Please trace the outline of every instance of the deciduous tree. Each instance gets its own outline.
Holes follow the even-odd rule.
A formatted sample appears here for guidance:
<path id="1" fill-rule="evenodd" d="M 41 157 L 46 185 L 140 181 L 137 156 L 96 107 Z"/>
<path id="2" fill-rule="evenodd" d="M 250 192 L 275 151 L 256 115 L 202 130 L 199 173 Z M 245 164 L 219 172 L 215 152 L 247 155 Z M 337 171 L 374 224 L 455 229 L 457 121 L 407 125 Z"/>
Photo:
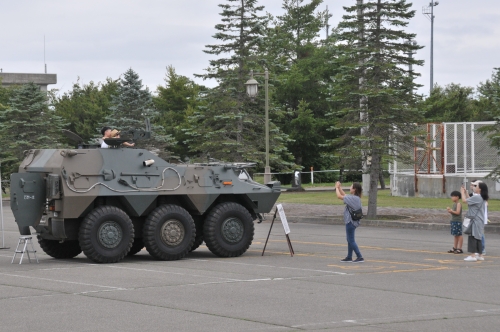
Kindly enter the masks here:
<path id="1" fill-rule="evenodd" d="M 481 130 L 487 133 L 490 141 L 491 146 L 496 147 L 500 152 L 500 68 L 494 68 L 491 78 L 484 83 L 480 83 L 478 87 L 479 99 L 486 114 L 496 122 L 492 125 L 483 127 Z M 500 164 L 489 175 L 495 178 L 500 178 Z"/>
<path id="2" fill-rule="evenodd" d="M 64 92 L 61 97 L 53 93 L 51 103 L 54 105 L 56 114 L 62 117 L 69 125 L 67 129 L 77 134 L 86 142 L 96 143 L 96 137 L 99 137 L 100 126 L 111 112 L 109 109 L 112 95 L 116 93 L 118 85 L 117 81 L 108 77 L 104 83 L 100 82 L 96 84 L 92 81 L 86 85 L 79 82 L 75 83 L 70 91 Z"/>
<path id="3" fill-rule="evenodd" d="M 321 144 L 331 134 L 327 130 L 325 115 L 330 109 L 326 99 L 328 93 L 326 83 L 335 72 L 335 68 L 329 64 L 331 54 L 329 47 L 329 41 L 321 40 L 319 35 L 321 30 L 325 25 L 326 12 L 318 10 L 323 0 L 284 0 L 282 7 L 285 11 L 283 15 L 276 17 L 273 21 L 273 27 L 269 28 L 265 41 L 263 49 L 267 53 L 266 61 L 275 77 L 273 84 L 273 101 L 277 110 L 274 120 L 290 138 L 287 144 L 288 148 L 293 155 L 296 164 L 308 167 L 313 166 L 317 170 L 331 166 L 331 159 L 323 158 Z M 312 131 L 304 132 L 303 130 L 313 123 Z M 302 127 L 302 132 L 296 129 Z M 298 122 L 305 121 L 304 125 Z M 306 108 L 308 112 L 304 113 Z"/>
<path id="4" fill-rule="evenodd" d="M 475 91 L 473 87 L 462 86 L 458 84 L 451 83 L 443 87 L 436 84 L 433 89 L 429 97 L 424 100 L 419 104 L 419 108 L 424 112 L 425 122 L 458 122 L 477 121 L 479 116 L 478 101 L 474 98 Z M 482 121 L 488 120 L 483 117 Z"/>

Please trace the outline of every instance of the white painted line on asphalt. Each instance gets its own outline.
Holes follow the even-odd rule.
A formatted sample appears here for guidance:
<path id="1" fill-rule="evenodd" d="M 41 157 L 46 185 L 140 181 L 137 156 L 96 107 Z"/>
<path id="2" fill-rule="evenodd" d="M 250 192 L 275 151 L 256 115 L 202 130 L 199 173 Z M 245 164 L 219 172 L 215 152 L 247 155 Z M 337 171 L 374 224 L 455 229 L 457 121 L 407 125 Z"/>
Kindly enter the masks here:
<path id="1" fill-rule="evenodd" d="M 467 316 L 471 311 L 457 311 L 455 312 L 451 312 L 435 313 L 403 316 L 385 317 L 351 320 L 342 320 L 341 323 L 347 323 L 364 325 L 376 322 L 377 321 L 388 321 L 393 323 L 402 322 L 399 320 L 403 319 L 403 322 L 413 320 L 418 318 L 439 317 L 449 317 L 452 315 L 463 316 Z M 319 322 L 294 325 L 290 328 L 300 328 L 318 326 L 329 325 L 334 324 L 338 324 L 339 322 L 332 321 L 328 322 Z M 487 309 L 485 310 L 475 310 L 473 311 L 479 314 L 484 313 L 496 313 L 500 311 L 500 309 Z"/>
<path id="2" fill-rule="evenodd" d="M 280 326 L 272 325 L 274 326 L 263 327 L 247 329 L 244 330 L 247 331 L 261 331 L 270 330 L 285 329 L 289 330 L 291 328 L 287 326 Z M 266 324 L 268 323 L 259 322 L 262 324 Z M 258 321 L 257 323 L 259 323 Z"/>
<path id="3" fill-rule="evenodd" d="M 269 281 L 273 281 L 292 280 L 297 278 L 292 277 L 290 278 L 265 278 L 251 279 L 243 280 L 245 279 L 238 280 L 224 281 L 220 281 L 201 283 L 193 283 L 187 284 L 175 285 L 176 287 L 191 286 L 196 286 L 211 285 L 222 284 L 239 283 L 254 282 Z"/>
<path id="4" fill-rule="evenodd" d="M 329 325 L 336 324 L 339 322 L 331 321 L 329 322 L 311 323 L 295 325 L 291 326 L 291 328 L 311 327 L 321 325 Z"/>
<path id="5" fill-rule="evenodd" d="M 72 267 L 54 268 L 37 269 L 27 270 L 17 270 L 9 272 L 11 273 L 19 273 L 34 272 L 42 271 L 61 270 L 67 270 L 82 269 L 87 267 L 85 266 L 74 266 Z M 38 265 L 34 265 L 32 266 L 36 266 Z"/>
<path id="6" fill-rule="evenodd" d="M 108 288 L 118 290 L 124 289 L 122 288 L 110 286 L 101 285 L 84 283 L 76 282 L 61 280 L 46 278 L 38 277 L 34 277 L 21 275 L 6 273 L 1 273 L 0 271 L 0 275 L 15 277 L 21 278 L 32 279 L 43 281 L 47 281 L 63 283 L 78 285 L 84 286 L 88 286 L 104 288 Z"/>
<path id="7" fill-rule="evenodd" d="M 26 299 L 33 300 L 34 298 L 47 297 L 51 297 L 69 295 L 83 295 L 93 293 L 113 292 L 118 291 L 128 290 L 130 289 L 120 288 L 119 289 L 101 290 L 93 291 L 89 291 L 73 293 L 58 293 L 54 294 L 34 295 L 26 296 L 14 297 L 0 298 L 0 301 L 9 300 L 21 300 Z M 48 292 L 52 292 L 54 291 L 50 291 Z"/>
<path id="8" fill-rule="evenodd" d="M 23 299 L 33 300 L 34 298 L 47 297 L 52 297 L 56 296 L 67 295 L 67 294 L 56 293 L 58 294 L 52 294 L 36 295 L 24 296 L 16 297 L 12 297 L 4 298 L 0 299 L 0 301 L 9 300 L 25 300 Z"/>
<path id="9" fill-rule="evenodd" d="M 282 269 L 297 270 L 311 272 L 317 272 L 333 274 L 338 275 L 349 275 L 349 273 L 338 272 L 332 271 L 318 270 L 312 269 L 308 269 L 289 267 L 275 266 L 271 265 L 257 264 L 240 263 L 232 262 L 227 262 L 219 260 L 209 260 L 195 259 L 191 259 L 187 258 L 186 260 L 200 261 L 205 262 L 209 262 L 214 263 L 212 262 L 220 263 L 238 265 L 243 265 L 255 267 L 263 267 L 276 269 L 277 268 Z"/>
<path id="10" fill-rule="evenodd" d="M 223 284 L 239 283 L 269 281 L 285 281 L 292 280 L 305 279 L 321 277 L 328 277 L 332 275 L 330 274 L 326 275 L 323 275 L 319 276 L 315 275 L 311 276 L 296 277 L 276 278 L 269 277 L 269 278 L 247 279 L 234 280 L 222 281 L 207 282 L 199 283 L 195 283 L 183 284 L 175 285 L 175 287 L 196 286 L 212 285 Z M 170 287 L 173 285 L 169 286 Z"/>
<path id="11" fill-rule="evenodd" d="M 499 312 L 500 310 L 500 309 L 489 309 L 485 310 L 473 310 L 476 312 L 480 313 L 495 312 Z"/>
<path id="12" fill-rule="evenodd" d="M 161 271 L 155 270 L 146 269 L 134 268 L 118 266 L 111 266 L 95 265 L 97 266 L 106 268 L 123 269 L 136 271 L 151 272 L 165 274 L 169 274 L 185 276 L 208 278 L 218 279 L 232 281 L 239 281 L 239 279 L 228 278 L 220 277 L 209 276 L 203 275 L 191 274 L 176 272 Z"/>
<path id="13" fill-rule="evenodd" d="M 99 266 L 111 268 L 116 269 L 122 269 L 139 271 L 150 272 L 155 272 L 160 273 L 181 275 L 207 278 L 218 279 L 222 279 L 222 281 L 217 281 L 194 283 L 177 285 L 180 286 L 186 286 L 209 285 L 222 284 L 231 283 L 246 282 L 269 281 L 274 281 L 291 280 L 312 278 L 323 277 L 331 276 L 331 273 L 326 275 L 316 276 L 318 275 L 310 276 L 294 277 L 280 278 L 276 278 L 268 277 L 270 278 L 248 279 L 240 279 L 217 277 L 205 276 L 174 272 L 159 271 L 155 270 L 143 269 L 134 268 L 119 266 L 107 266 L 97 265 Z M 347 274 L 346 272 L 342 274 Z"/>
<path id="14" fill-rule="evenodd" d="M 87 267 L 85 266 L 73 266 L 71 267 L 62 267 L 52 268 L 38 269 L 35 271 L 43 271 L 60 270 L 65 270 L 82 269 Z"/>
<path id="15" fill-rule="evenodd" d="M 94 293 L 112 292 L 118 291 L 133 290 L 133 289 L 122 288 L 118 288 L 118 289 L 105 290 L 89 291 L 82 292 L 72 293 L 72 295 L 82 295 Z"/>

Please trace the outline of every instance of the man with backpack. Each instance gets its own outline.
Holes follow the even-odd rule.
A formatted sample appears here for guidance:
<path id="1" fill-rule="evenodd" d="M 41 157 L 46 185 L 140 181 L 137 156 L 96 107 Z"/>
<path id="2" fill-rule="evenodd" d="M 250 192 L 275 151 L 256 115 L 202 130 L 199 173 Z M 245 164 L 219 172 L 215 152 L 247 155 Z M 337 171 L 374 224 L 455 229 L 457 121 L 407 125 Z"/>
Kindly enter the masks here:
<path id="1" fill-rule="evenodd" d="M 362 187 L 360 183 L 354 182 L 350 188 L 350 194 L 347 196 L 341 187 L 341 184 L 338 180 L 335 185 L 337 198 L 341 199 L 346 206 L 344 212 L 344 220 L 346 227 L 346 235 L 348 246 L 348 252 L 347 257 L 341 260 L 341 262 L 358 263 L 364 262 L 364 260 L 355 241 L 355 230 L 360 224 L 360 219 L 363 217 L 362 212 L 361 200 L 362 192 Z M 354 261 L 352 257 L 353 250 L 357 257 Z"/>

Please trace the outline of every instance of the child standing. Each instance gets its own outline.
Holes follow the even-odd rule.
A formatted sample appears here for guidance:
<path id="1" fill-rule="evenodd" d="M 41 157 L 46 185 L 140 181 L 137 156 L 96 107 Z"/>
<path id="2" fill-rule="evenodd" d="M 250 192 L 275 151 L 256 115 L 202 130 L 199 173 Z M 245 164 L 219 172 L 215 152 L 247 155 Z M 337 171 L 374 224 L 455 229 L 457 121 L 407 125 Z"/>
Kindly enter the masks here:
<path id="1" fill-rule="evenodd" d="M 461 193 L 457 191 L 454 191 L 450 194 L 453 204 L 452 208 L 448 207 L 446 209 L 451 215 L 451 222 L 450 220 L 451 228 L 451 233 L 454 237 L 454 244 L 453 249 L 448 251 L 448 253 L 452 253 L 459 254 L 463 253 L 462 246 L 463 242 L 462 229 L 462 209 L 461 204 L 459 201 L 461 198 Z"/>

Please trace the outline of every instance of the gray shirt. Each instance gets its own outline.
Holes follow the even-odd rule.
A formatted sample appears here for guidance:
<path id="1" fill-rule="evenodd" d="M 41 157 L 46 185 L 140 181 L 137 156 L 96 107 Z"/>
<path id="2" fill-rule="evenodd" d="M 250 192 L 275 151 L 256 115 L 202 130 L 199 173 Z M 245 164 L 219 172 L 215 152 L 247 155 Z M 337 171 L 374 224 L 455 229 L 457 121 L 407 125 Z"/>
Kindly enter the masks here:
<path id="1" fill-rule="evenodd" d="M 481 240 L 484 234 L 485 208 L 484 210 L 485 202 L 480 195 L 474 195 L 466 199 L 469 207 L 469 208 L 465 217 L 471 218 L 475 220 L 472 227 L 472 236 L 478 240 Z"/>
<path id="2" fill-rule="evenodd" d="M 352 218 L 347 207 L 348 204 L 350 208 L 354 210 L 360 209 L 362 207 L 361 204 L 361 198 L 355 195 L 345 195 L 343 200 L 346 205 L 344 212 L 344 221 L 347 225 L 350 221 L 357 228 L 360 224 L 360 220 L 356 221 L 352 220 Z"/>

